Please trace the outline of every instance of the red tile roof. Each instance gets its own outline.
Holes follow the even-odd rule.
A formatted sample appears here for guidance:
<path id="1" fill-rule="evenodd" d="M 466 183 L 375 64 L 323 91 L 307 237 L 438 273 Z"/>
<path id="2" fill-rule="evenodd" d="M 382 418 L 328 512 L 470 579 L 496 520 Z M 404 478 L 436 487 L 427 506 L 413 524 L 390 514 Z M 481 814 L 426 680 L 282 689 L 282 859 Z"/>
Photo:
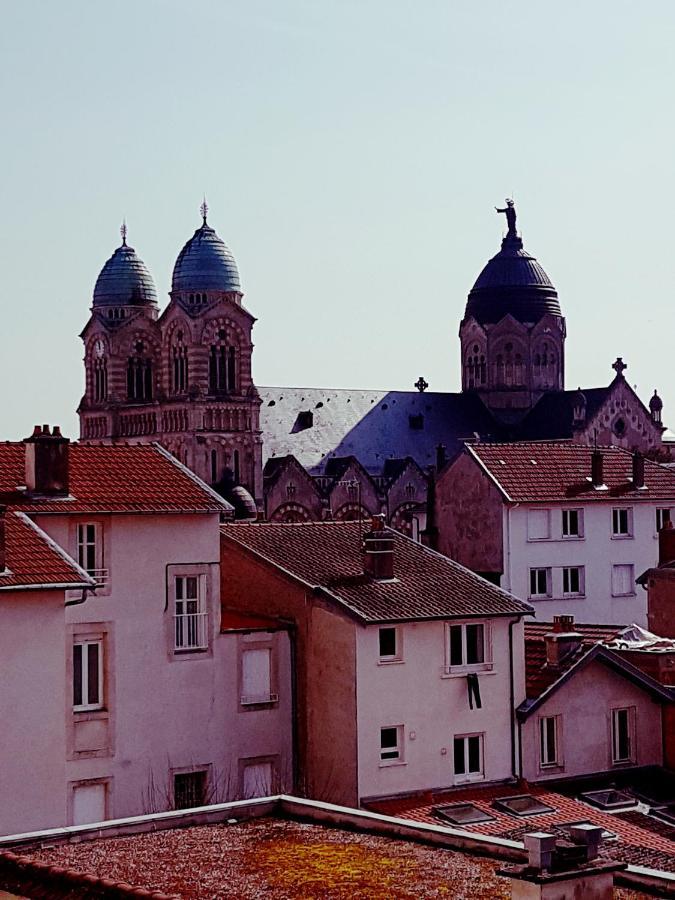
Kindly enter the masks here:
<path id="1" fill-rule="evenodd" d="M 129 513 L 230 512 L 231 506 L 157 444 L 108 446 L 71 444 L 69 450 L 70 497 L 34 499 L 17 489 L 25 484 L 24 443 L 0 443 L 0 502 L 6 502 L 28 512 L 53 513 Z"/>
<path id="2" fill-rule="evenodd" d="M 470 616 L 524 615 L 531 611 L 531 607 L 449 559 L 396 532 L 388 532 L 394 539 L 394 580 L 376 581 L 363 573 L 361 542 L 366 526 L 358 522 L 310 522 L 298 524 L 259 523 L 255 524 L 226 524 L 221 529 L 225 540 L 234 542 L 328 596 L 364 622 L 412 620 Z"/>
<path id="3" fill-rule="evenodd" d="M 6 565 L 5 574 L 0 573 L 0 591 L 14 590 L 18 589 L 66 587 L 76 588 L 92 587 L 95 583 L 69 556 L 56 545 L 52 539 L 25 515 L 15 512 L 9 512 L 5 515 Z"/>
<path id="4" fill-rule="evenodd" d="M 590 483 L 592 447 L 564 442 L 533 442 L 505 444 L 467 444 L 467 451 L 487 470 L 508 500 L 516 502 L 545 502 L 571 500 L 596 501 L 619 500 L 624 501 L 675 500 L 675 471 L 650 460 L 645 460 L 645 489 L 634 489 L 631 479 L 632 463 L 631 453 L 618 447 L 601 447 L 604 459 L 603 473 L 607 490 L 596 490 Z"/>
<path id="5" fill-rule="evenodd" d="M 589 821 L 617 835 L 619 841 L 606 843 L 604 851 L 607 855 L 633 864 L 675 871 L 675 829 L 671 829 L 671 838 L 659 832 L 662 828 L 652 829 L 653 820 L 645 815 L 627 817 L 601 811 L 579 799 L 573 798 L 543 786 L 520 784 L 476 787 L 440 792 L 429 792 L 420 796 L 378 801 L 365 804 L 370 809 L 379 813 L 420 822 L 443 824 L 433 813 L 433 806 L 469 801 L 493 817 L 494 821 L 460 826 L 464 830 L 492 836 L 520 840 L 523 834 L 534 830 L 553 831 L 566 823 Z M 553 808 L 554 812 L 525 817 L 513 816 L 492 806 L 494 799 L 527 793 Z"/>
<path id="6" fill-rule="evenodd" d="M 582 635 L 581 646 L 577 652 L 569 654 L 557 668 L 549 668 L 546 663 L 546 652 L 545 635 L 553 630 L 553 624 L 542 622 L 525 622 L 525 649 L 526 693 L 527 699 L 534 699 L 540 696 L 570 669 L 597 643 L 611 640 L 624 630 L 625 626 L 615 626 L 574 624 L 574 632 Z"/>

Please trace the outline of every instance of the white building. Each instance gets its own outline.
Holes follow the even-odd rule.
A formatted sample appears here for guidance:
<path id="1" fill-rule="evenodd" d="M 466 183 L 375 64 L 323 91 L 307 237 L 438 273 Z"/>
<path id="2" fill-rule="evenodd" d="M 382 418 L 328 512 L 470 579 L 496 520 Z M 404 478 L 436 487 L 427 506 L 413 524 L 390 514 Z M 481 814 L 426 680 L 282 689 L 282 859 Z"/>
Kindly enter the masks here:
<path id="1" fill-rule="evenodd" d="M 291 787 L 291 682 L 288 632 L 276 621 L 220 615 L 219 522 L 229 505 L 159 446 L 70 446 L 60 435 L 38 430 L 27 442 L 0 444 L 0 501 L 8 505 L 4 570 L 0 565 L 0 653 L 4 672 L 0 691 L 0 720 L 10 724 L 11 740 L 0 745 L 0 833 L 76 824 L 195 805 Z M 15 540 L 17 515 L 35 545 L 30 561 Z M 40 786 L 30 802 L 26 802 L 26 785 Z M 13 572 L 25 570 L 22 585 Z M 57 560 L 65 574 L 54 571 Z"/>
<path id="2" fill-rule="evenodd" d="M 533 443 L 469 445 L 440 475 L 437 487 L 437 516 L 442 550 L 533 605 L 537 617 L 548 621 L 555 615 L 572 615 L 579 622 L 646 625 L 646 594 L 635 585 L 639 574 L 657 562 L 659 529 L 675 510 L 675 471 L 614 446 L 595 450 L 568 442 Z"/>

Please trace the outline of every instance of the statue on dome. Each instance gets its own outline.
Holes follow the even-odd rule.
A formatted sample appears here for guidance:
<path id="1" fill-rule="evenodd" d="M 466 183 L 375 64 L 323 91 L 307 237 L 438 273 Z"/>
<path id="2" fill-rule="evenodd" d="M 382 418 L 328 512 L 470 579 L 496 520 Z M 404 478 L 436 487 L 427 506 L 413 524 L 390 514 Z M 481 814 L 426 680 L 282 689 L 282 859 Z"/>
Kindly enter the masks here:
<path id="1" fill-rule="evenodd" d="M 506 198 L 506 207 L 502 209 L 495 207 L 496 211 L 501 214 L 501 213 L 505 213 L 508 228 L 507 237 L 517 237 L 516 226 L 516 213 L 515 204 L 513 199 Z"/>

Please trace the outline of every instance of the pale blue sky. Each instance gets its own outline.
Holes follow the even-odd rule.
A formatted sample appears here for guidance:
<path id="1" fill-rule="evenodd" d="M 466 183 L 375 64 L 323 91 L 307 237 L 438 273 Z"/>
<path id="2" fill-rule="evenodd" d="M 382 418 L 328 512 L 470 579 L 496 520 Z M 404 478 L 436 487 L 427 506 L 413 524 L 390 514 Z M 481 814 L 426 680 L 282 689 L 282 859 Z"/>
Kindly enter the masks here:
<path id="1" fill-rule="evenodd" d="M 100 0 L 2 0 L 0 185 L 2 439 L 26 436 L 35 422 L 59 422 L 72 437 L 77 435 L 75 409 L 84 385 L 78 334 L 86 321 L 96 274 L 119 242 L 118 227 L 126 215 L 130 242 L 150 267 L 164 306 L 175 256 L 199 223 L 198 207 L 205 191 L 211 210 L 209 219 L 238 259 L 247 305 L 256 316 L 254 378 L 259 384 L 408 389 L 421 373 L 435 390 L 458 389 L 458 328 L 467 293 L 486 260 L 498 250 L 503 224 L 492 208 L 514 193 L 526 247 L 536 255 L 557 286 L 567 323 L 567 387 L 606 385 L 617 354 L 630 363 L 626 375 L 646 400 L 656 386 L 665 402 L 664 421 L 675 425 L 673 358 L 675 131 L 673 112 L 675 3 L 663 2 L 451 0 L 231 0 L 104 2 Z"/>

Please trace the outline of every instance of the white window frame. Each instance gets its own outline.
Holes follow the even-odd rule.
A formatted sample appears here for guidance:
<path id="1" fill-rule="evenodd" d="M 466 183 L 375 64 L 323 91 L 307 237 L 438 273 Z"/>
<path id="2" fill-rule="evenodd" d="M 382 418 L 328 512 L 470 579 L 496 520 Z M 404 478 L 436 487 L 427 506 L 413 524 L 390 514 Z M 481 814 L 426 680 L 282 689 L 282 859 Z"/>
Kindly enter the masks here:
<path id="1" fill-rule="evenodd" d="M 85 521 L 76 523 L 76 556 L 78 564 L 100 585 L 105 585 L 108 581 L 108 571 L 104 566 L 103 526 L 100 522 Z M 93 565 L 88 565 L 91 561 L 88 557 L 88 550 L 93 550 Z M 87 529 L 93 529 L 93 541 L 87 534 Z"/>
<path id="2" fill-rule="evenodd" d="M 529 599 L 552 599 L 552 571 L 551 567 L 539 566 L 535 566 L 528 569 L 528 592 Z M 532 592 L 532 572 L 545 572 L 546 584 L 546 593 Z"/>
<path id="3" fill-rule="evenodd" d="M 401 723 L 396 725 L 386 725 L 380 727 L 380 759 L 379 763 L 380 767 L 396 765 L 400 765 L 405 762 L 404 755 L 404 727 Z M 384 747 L 382 742 L 383 736 L 383 732 L 391 730 L 396 731 L 396 746 L 389 745 Z M 386 756 L 384 754 L 392 754 Z"/>
<path id="4" fill-rule="evenodd" d="M 611 709 L 611 757 L 612 765 L 625 765 L 635 763 L 636 721 L 636 707 L 617 707 Z M 625 715 L 627 726 L 628 755 L 624 757 L 619 755 L 619 751 L 620 737 L 618 729 L 618 725 L 619 717 Z"/>
<path id="5" fill-rule="evenodd" d="M 90 638 L 75 636 L 73 643 L 73 681 L 72 686 L 73 690 L 72 703 L 74 712 L 83 712 L 103 709 L 105 705 L 104 700 L 105 695 L 104 674 L 104 642 L 102 638 Z M 94 702 L 85 701 L 89 693 L 89 669 L 88 660 L 91 646 L 96 646 L 98 650 L 98 699 Z M 81 680 L 81 693 L 82 703 L 76 704 L 75 699 L 75 675 L 76 671 L 75 650 L 76 645 L 82 647 L 80 664 Z"/>
<path id="6" fill-rule="evenodd" d="M 561 511 L 561 535 L 563 540 L 582 540 L 584 537 L 584 512 L 583 508 L 566 508 Z M 569 525 L 570 513 L 577 513 L 577 526 L 578 530 L 576 534 L 569 532 Z"/>
<path id="7" fill-rule="evenodd" d="M 527 538 L 528 542 L 535 542 L 551 540 L 551 510 L 533 507 L 527 509 Z M 534 528 L 535 517 L 545 517 L 546 521 L 545 533 L 539 535 L 533 534 Z"/>
<path id="8" fill-rule="evenodd" d="M 585 596 L 585 566 L 575 565 L 573 566 L 566 566 L 562 567 L 563 597 L 581 597 Z M 578 590 L 575 591 L 570 589 L 571 576 L 567 575 L 568 585 L 568 590 L 565 590 L 565 585 L 566 573 L 571 573 L 572 570 L 578 570 Z"/>
<path id="9" fill-rule="evenodd" d="M 626 597 L 635 596 L 635 578 L 634 565 L 631 563 L 618 563 L 612 565 L 611 574 L 611 595 L 614 597 Z M 615 573 L 617 569 L 629 569 L 630 571 L 628 581 L 629 583 L 627 591 L 620 591 L 616 590 Z"/>
<path id="10" fill-rule="evenodd" d="M 560 716 L 556 715 L 550 716 L 542 716 L 538 718 L 539 758 L 539 765 L 540 769 L 560 767 L 561 763 L 561 741 Z M 551 738 L 548 723 L 553 722 L 553 733 L 552 740 L 553 746 L 551 749 Z M 554 752 L 549 753 L 550 749 Z"/>
<path id="11" fill-rule="evenodd" d="M 205 578 L 203 574 L 189 573 L 178 573 L 173 576 L 172 582 L 173 588 L 173 649 L 175 653 L 195 652 L 208 650 L 208 613 L 205 607 Z M 196 583 L 196 597 L 187 597 L 188 585 L 193 579 Z M 179 598 L 179 584 L 183 595 Z M 194 608 L 186 605 L 195 604 Z"/>
<path id="12" fill-rule="evenodd" d="M 403 661 L 402 656 L 402 638 L 400 626 L 384 625 L 378 628 L 377 640 L 378 642 L 377 648 L 378 652 L 378 664 L 384 664 L 399 663 Z M 395 647 L 395 651 L 393 655 L 388 654 L 382 655 L 380 651 L 380 635 L 383 630 L 392 630 L 394 633 Z"/>
<path id="13" fill-rule="evenodd" d="M 660 507 L 656 509 L 656 528 L 657 534 L 663 527 L 666 521 L 673 522 L 673 509 Z"/>
<path id="14" fill-rule="evenodd" d="M 452 754 L 452 760 L 454 783 L 459 784 L 482 780 L 485 778 L 484 750 L 484 733 L 477 733 L 470 733 L 453 735 Z M 477 738 L 479 742 L 479 756 L 480 762 L 478 771 L 469 772 L 469 739 Z M 464 773 L 457 773 L 455 770 L 455 742 L 459 740 L 463 741 L 464 769 Z"/>
<path id="15" fill-rule="evenodd" d="M 279 695 L 273 691 L 275 676 L 273 650 L 273 645 L 270 643 L 258 644 L 253 642 L 242 644 L 240 648 L 241 660 L 241 686 L 240 705 L 243 707 L 255 707 L 277 703 L 279 699 Z M 254 652 L 266 652 L 268 655 L 268 688 L 266 694 L 254 695 L 245 693 L 244 675 L 245 663 L 244 665 L 245 654 Z"/>
<path id="16" fill-rule="evenodd" d="M 622 506 L 612 508 L 611 535 L 614 540 L 630 539 L 634 537 L 633 530 L 633 508 Z M 626 512 L 626 532 L 619 530 L 620 524 L 621 512 Z"/>
<path id="17" fill-rule="evenodd" d="M 460 675 L 470 672 L 492 671 L 493 667 L 491 631 L 489 620 L 468 620 L 466 621 L 451 621 L 445 623 L 445 663 L 444 672 L 445 676 Z M 467 629 L 474 626 L 481 626 L 483 635 L 483 660 L 479 662 L 467 663 Z M 453 662 L 452 653 L 452 636 L 454 628 L 459 628 L 461 636 L 461 662 Z"/>

